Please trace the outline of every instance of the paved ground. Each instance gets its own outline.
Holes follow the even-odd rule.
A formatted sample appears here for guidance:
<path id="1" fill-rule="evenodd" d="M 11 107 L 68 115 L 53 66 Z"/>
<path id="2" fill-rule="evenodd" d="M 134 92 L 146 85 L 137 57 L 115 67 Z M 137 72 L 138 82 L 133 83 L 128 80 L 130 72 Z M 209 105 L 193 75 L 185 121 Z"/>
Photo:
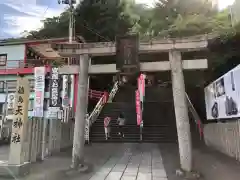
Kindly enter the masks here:
<path id="1" fill-rule="evenodd" d="M 176 144 L 134 144 L 130 143 L 128 144 L 94 144 L 85 148 L 86 160 L 87 162 L 91 162 L 93 166 L 91 167 L 90 172 L 82 174 L 80 173 L 68 173 L 68 168 L 71 162 L 71 150 L 61 153 L 50 158 L 41 163 L 32 164 L 31 173 L 29 176 L 19 179 L 20 180 L 104 180 L 133 180 L 131 179 L 138 180 L 183 180 L 175 175 L 175 170 L 179 168 L 179 163 L 178 148 Z M 222 154 L 203 146 L 194 150 L 194 168 L 203 174 L 202 180 L 240 180 L 240 163 Z M 0 147 L 0 158 L 7 159 L 5 153 L 7 153 L 7 147 Z M 0 178 L 0 180 L 8 180 L 5 178 Z"/>
<path id="2" fill-rule="evenodd" d="M 72 180 L 123 180 L 167 180 L 166 173 L 163 166 L 160 151 L 157 144 L 137 144 L 127 143 L 125 144 L 95 144 L 91 146 L 87 146 L 85 149 L 86 158 L 86 162 L 90 162 L 92 165 L 91 172 L 82 174 L 78 173 L 68 173 L 68 169 L 71 162 L 71 150 L 50 158 L 41 163 L 32 164 L 31 173 L 29 176 L 19 179 L 22 180 L 67 180 L 65 179 Z"/>
<path id="3" fill-rule="evenodd" d="M 202 176 L 200 180 L 239 180 L 240 178 L 240 162 L 236 161 L 236 160 L 216 151 L 210 148 L 203 145 L 194 148 L 193 153 L 193 162 L 194 170 L 200 172 Z M 164 167 L 165 167 L 168 178 L 168 180 L 179 180 L 179 179 L 176 175 L 175 170 L 179 168 L 179 163 L 178 146 L 174 144 L 165 144 L 163 145 L 159 145 L 161 150 L 161 155 L 162 153 Z"/>
<path id="4" fill-rule="evenodd" d="M 157 180 L 167 180 L 166 173 L 162 161 L 161 155 L 157 145 L 155 144 L 124 144 L 120 151 L 119 151 L 113 156 L 111 156 L 107 162 L 89 179 L 92 180 L 120 180 L 118 179 L 125 180 L 152 180 L 150 179 Z"/>

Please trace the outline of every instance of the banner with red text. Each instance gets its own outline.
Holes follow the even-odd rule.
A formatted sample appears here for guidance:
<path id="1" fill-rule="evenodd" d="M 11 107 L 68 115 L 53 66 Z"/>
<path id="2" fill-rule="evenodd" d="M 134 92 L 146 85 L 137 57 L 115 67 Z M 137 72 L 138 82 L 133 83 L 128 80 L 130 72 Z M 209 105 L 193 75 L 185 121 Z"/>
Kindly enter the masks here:
<path id="1" fill-rule="evenodd" d="M 140 95 L 139 90 L 136 90 L 135 95 L 136 93 L 136 109 L 137 121 L 137 125 L 141 125 L 142 119 L 142 111 L 141 106 Z"/>
<path id="2" fill-rule="evenodd" d="M 44 100 L 45 84 L 45 67 L 35 67 L 34 70 L 35 88 L 34 86 L 35 91 L 34 106 L 34 117 L 42 117 L 44 116 L 44 112 L 43 108 L 44 104 Z"/>

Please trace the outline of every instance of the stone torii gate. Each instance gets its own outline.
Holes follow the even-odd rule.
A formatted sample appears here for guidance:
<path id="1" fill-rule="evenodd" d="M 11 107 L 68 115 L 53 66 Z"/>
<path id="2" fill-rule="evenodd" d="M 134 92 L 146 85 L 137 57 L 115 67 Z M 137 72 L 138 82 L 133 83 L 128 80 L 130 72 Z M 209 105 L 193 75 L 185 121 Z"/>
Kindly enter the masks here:
<path id="1" fill-rule="evenodd" d="M 183 69 L 184 63 L 182 59 L 181 52 L 197 51 L 206 49 L 208 44 L 208 38 L 205 36 L 199 36 L 183 39 L 171 39 L 147 42 L 140 42 L 139 47 L 139 53 L 146 53 L 150 54 L 156 52 L 169 52 L 169 61 L 161 65 L 166 66 L 165 70 L 170 70 L 172 77 L 172 83 L 174 106 L 175 110 L 176 122 L 179 146 L 180 161 L 182 170 L 189 172 L 192 170 L 192 153 L 191 136 L 187 105 L 185 97 L 185 87 Z M 116 46 L 114 42 L 103 42 L 99 43 L 84 43 L 62 44 L 56 44 L 52 45 L 52 48 L 58 51 L 62 55 L 67 56 L 78 55 L 80 56 L 79 79 L 79 95 L 78 100 L 82 103 L 77 103 L 77 108 L 74 134 L 73 151 L 73 165 L 77 166 L 83 162 L 84 133 L 85 121 L 85 117 L 87 85 L 90 56 L 105 56 L 114 55 L 116 52 Z M 207 69 L 208 67 L 207 59 L 200 59 L 196 65 L 192 64 L 192 69 Z M 65 67 L 67 71 L 71 71 L 71 67 Z M 196 60 L 190 60 L 193 62 Z"/>

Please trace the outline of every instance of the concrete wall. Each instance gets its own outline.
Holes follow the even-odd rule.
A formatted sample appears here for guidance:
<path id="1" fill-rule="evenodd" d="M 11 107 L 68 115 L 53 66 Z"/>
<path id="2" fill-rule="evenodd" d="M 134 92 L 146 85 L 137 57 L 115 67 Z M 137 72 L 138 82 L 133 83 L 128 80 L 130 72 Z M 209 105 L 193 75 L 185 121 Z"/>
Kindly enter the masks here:
<path id="1" fill-rule="evenodd" d="M 223 153 L 240 161 L 240 120 L 235 120 L 237 121 L 231 121 L 224 123 L 218 123 L 206 124 L 204 127 L 204 137 L 206 145 L 207 145 Z"/>
<path id="2" fill-rule="evenodd" d="M 19 61 L 24 61 L 25 55 L 25 45 L 13 45 L 9 46 L 0 46 L 0 54 L 7 54 L 7 67 L 10 68 L 15 68 L 19 67 Z"/>
<path id="3" fill-rule="evenodd" d="M 232 21 L 234 24 L 234 25 L 238 23 L 239 23 L 240 19 L 240 1 L 239 0 L 235 0 L 234 4 L 230 7 L 232 9 L 229 9 L 230 13 L 229 11 L 230 15 L 232 12 Z"/>

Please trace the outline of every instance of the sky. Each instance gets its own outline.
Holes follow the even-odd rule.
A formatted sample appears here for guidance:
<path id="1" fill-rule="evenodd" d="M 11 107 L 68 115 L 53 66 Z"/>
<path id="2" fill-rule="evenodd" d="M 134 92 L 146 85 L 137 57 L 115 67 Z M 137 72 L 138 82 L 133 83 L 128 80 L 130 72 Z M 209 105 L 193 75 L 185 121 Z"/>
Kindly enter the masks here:
<path id="1" fill-rule="evenodd" d="M 59 15 L 66 7 L 66 5 L 59 5 L 57 0 L 0 0 L 0 39 L 13 37 L 17 37 L 22 36 L 25 30 L 29 31 L 38 29 L 42 27 L 41 19 L 42 20 L 46 18 Z M 221 9 L 232 3 L 235 0 L 219 0 L 219 8 Z M 147 5 L 152 6 L 156 0 L 136 0 L 137 3 L 149 4 Z"/>

